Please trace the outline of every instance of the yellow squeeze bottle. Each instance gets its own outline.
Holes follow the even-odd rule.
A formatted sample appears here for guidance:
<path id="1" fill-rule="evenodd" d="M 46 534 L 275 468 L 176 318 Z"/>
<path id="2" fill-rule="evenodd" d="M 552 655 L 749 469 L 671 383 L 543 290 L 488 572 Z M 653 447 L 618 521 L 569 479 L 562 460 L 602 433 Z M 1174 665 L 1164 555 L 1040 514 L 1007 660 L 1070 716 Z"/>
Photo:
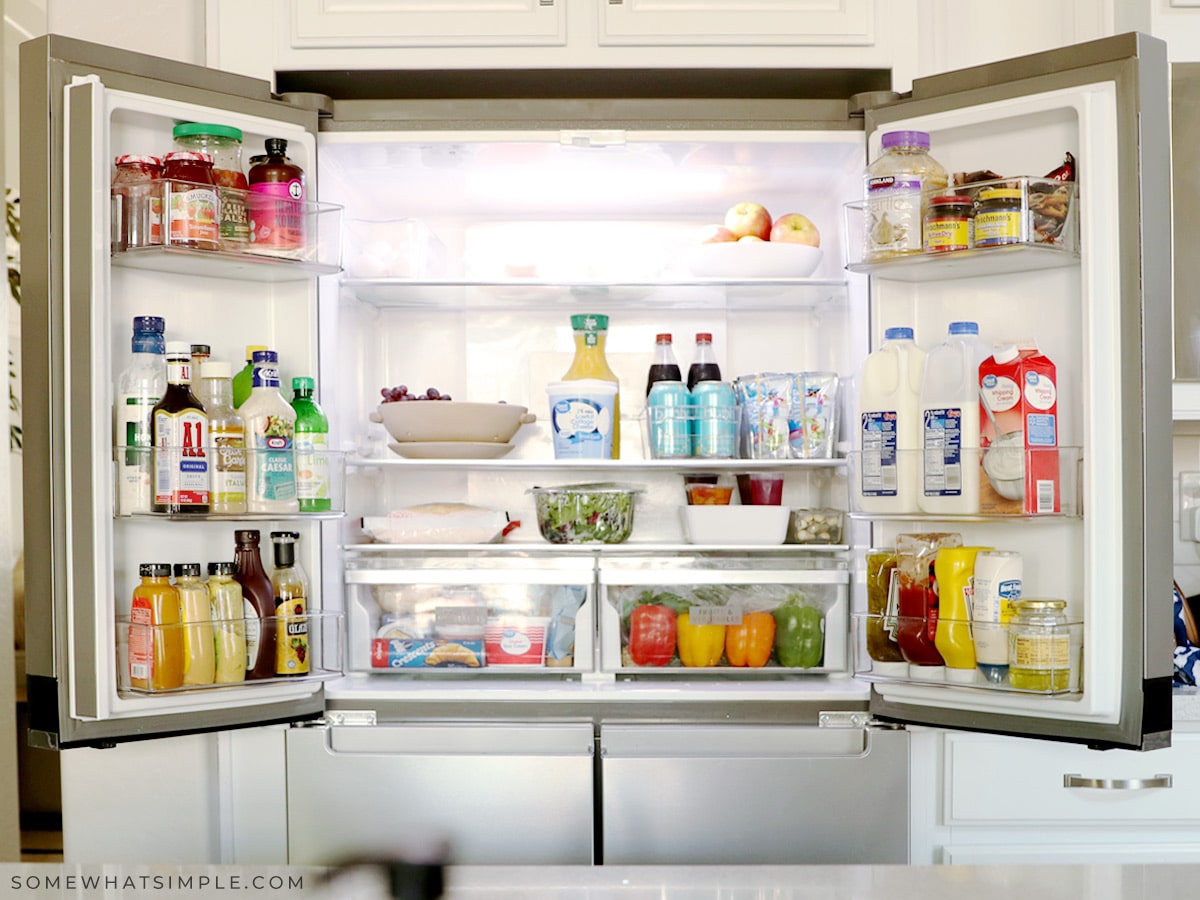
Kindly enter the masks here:
<path id="1" fill-rule="evenodd" d="M 933 563 L 938 595 L 938 616 L 935 634 L 935 646 L 945 662 L 945 676 L 947 680 L 968 683 L 976 680 L 976 659 L 970 623 L 975 559 L 978 553 L 994 549 L 980 545 L 939 549 Z"/>

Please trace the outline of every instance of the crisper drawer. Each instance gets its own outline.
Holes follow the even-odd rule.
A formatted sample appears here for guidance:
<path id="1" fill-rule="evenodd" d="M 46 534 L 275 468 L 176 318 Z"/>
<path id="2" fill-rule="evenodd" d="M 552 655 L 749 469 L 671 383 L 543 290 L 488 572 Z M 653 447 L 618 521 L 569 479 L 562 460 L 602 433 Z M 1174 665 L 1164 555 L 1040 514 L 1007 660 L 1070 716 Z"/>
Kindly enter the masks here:
<path id="1" fill-rule="evenodd" d="M 905 731 L 789 726 L 661 726 L 601 725 L 601 754 L 603 851 L 605 864 L 888 864 L 908 862 L 908 736 Z"/>
<path id="2" fill-rule="evenodd" d="M 591 723 L 525 724 L 470 725 L 466 724 L 343 726 L 292 729 L 287 732 L 287 803 L 289 863 L 295 865 L 328 865 L 355 859 L 398 859 L 444 849 L 448 862 L 455 864 L 589 864 L 593 854 L 593 776 L 594 732 Z"/>
<path id="3" fill-rule="evenodd" d="M 622 558 L 600 560 L 598 605 L 602 670 L 637 677 L 679 676 L 719 678 L 771 678 L 847 672 L 848 666 L 848 574 L 844 560 L 826 556 L 787 558 L 711 557 L 677 560 Z"/>
<path id="4" fill-rule="evenodd" d="M 1118 750 L 1094 751 L 1078 745 L 991 736 L 952 733 L 945 736 L 945 816 L 947 825 L 1046 824 L 1058 822 L 1080 824 L 1167 823 L 1179 826 L 1200 821 L 1200 734 L 1173 734 L 1171 747 L 1147 752 Z"/>
<path id="5" fill-rule="evenodd" d="M 466 557 L 428 558 L 364 555 L 349 561 L 345 575 L 350 669 L 354 671 L 406 676 L 487 677 L 514 675 L 556 677 L 594 670 L 594 564 L 590 558 L 484 560 Z"/>

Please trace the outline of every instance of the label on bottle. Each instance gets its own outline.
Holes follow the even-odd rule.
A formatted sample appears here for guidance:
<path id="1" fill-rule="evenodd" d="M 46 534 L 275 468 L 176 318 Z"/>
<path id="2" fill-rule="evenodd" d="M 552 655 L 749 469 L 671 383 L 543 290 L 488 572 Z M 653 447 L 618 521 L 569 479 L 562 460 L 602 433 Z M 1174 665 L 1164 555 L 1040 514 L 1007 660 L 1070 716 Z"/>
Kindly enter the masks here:
<path id="1" fill-rule="evenodd" d="M 865 412 L 861 413 L 861 488 L 864 496 L 893 497 L 897 495 L 898 478 L 897 429 L 898 414 L 895 410 Z"/>
<path id="2" fill-rule="evenodd" d="M 214 430 L 209 433 L 213 450 L 213 464 L 211 502 L 213 512 L 233 512 L 244 511 L 246 499 L 246 476 L 244 431 L 240 430 Z"/>
<path id="3" fill-rule="evenodd" d="M 869 255 L 910 253 L 922 251 L 922 224 L 921 201 L 924 179 L 917 174 L 871 176 L 866 181 L 867 204 L 867 251 Z"/>
<path id="4" fill-rule="evenodd" d="M 248 197 L 249 237 L 253 250 L 302 250 L 305 243 L 305 212 L 303 183 L 298 179 L 293 179 L 287 182 L 261 182 L 251 185 Z"/>
<path id="5" fill-rule="evenodd" d="M 315 509 L 317 505 L 310 501 L 325 501 L 323 505 L 325 509 L 329 509 L 330 487 L 329 459 L 326 453 L 328 442 L 326 433 L 297 431 L 294 437 L 296 492 L 303 508 Z"/>
<path id="6" fill-rule="evenodd" d="M 176 413 L 159 410 L 154 416 L 154 432 L 159 437 L 154 456 L 154 503 L 168 507 L 205 506 L 209 504 L 210 480 L 206 446 L 207 415 L 193 408 Z"/>
<path id="7" fill-rule="evenodd" d="M 251 601 L 244 598 L 245 635 L 246 655 L 246 671 L 250 672 L 256 664 L 261 636 L 262 623 Z"/>
<path id="8" fill-rule="evenodd" d="M 295 675 L 309 672 L 309 654 L 308 619 L 306 615 L 305 597 L 293 596 L 286 599 L 276 598 L 276 673 L 280 675 Z"/>
<path id="9" fill-rule="evenodd" d="M 249 493 L 248 500 L 255 503 L 289 502 L 296 499 L 296 489 L 293 450 L 293 441 L 290 431 L 290 423 L 275 421 L 275 417 L 268 417 L 274 422 L 268 422 L 268 429 L 287 430 L 289 434 L 255 434 L 252 439 L 252 451 L 250 465 Z"/>
<path id="10" fill-rule="evenodd" d="M 153 616 L 149 598 L 134 595 L 130 615 L 129 642 L 129 664 L 131 681 L 138 687 L 149 687 L 153 672 Z"/>
<path id="11" fill-rule="evenodd" d="M 170 190 L 168 207 L 169 223 L 169 243 L 186 245 L 205 244 L 215 247 L 218 240 L 219 228 L 217 194 L 215 189 L 197 187 L 183 191 Z"/>
<path id="12" fill-rule="evenodd" d="M 118 480 L 118 514 L 147 513 L 152 509 L 153 444 L 151 430 L 151 415 L 160 398 L 135 395 L 126 395 L 118 398 L 116 408 L 117 415 L 116 430 L 118 438 L 125 448 L 119 451 Z"/>
<path id="13" fill-rule="evenodd" d="M 961 430 L 962 408 L 929 408 L 924 411 L 923 439 L 924 457 L 924 496 L 929 497 L 958 497 L 962 495 L 962 435 Z"/>

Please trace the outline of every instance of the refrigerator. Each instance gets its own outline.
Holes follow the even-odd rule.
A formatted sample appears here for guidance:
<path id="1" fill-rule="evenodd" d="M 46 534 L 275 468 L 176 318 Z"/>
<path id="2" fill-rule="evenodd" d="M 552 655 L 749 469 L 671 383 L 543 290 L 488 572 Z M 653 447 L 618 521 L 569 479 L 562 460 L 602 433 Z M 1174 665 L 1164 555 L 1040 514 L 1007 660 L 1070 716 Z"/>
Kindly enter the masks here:
<path id="1" fill-rule="evenodd" d="M 264 82 L 49 35 L 22 46 L 23 337 L 28 686 L 35 744 L 67 752 L 280 725 L 256 760 L 280 784 L 288 859 L 298 863 L 367 853 L 386 834 L 444 834 L 461 862 L 905 862 L 909 723 L 1145 750 L 1169 745 L 1171 725 L 1170 216 L 1168 69 L 1162 42 L 1132 34 L 927 78 L 900 97 L 878 71 L 290 72 Z M 927 349 L 957 320 L 974 319 L 989 341 L 1032 339 L 1057 365 L 1060 507 L 1048 513 L 868 513 L 854 498 L 867 461 L 854 442 L 858 370 L 891 326 L 908 325 Z M 330 422 L 331 510 L 319 513 L 203 517 L 123 511 L 113 481 L 125 448 L 112 436 L 113 383 L 128 361 L 132 318 L 163 316 L 168 339 L 204 343 L 239 370 L 249 343 L 277 349 L 285 394 L 293 376 L 312 375 Z M 931 531 L 1022 554 L 1025 595 L 1064 599 L 1070 685 L 1043 691 L 886 673 L 868 655 L 867 550 Z M 299 560 L 310 576 L 308 675 L 184 690 L 135 690 L 129 681 L 130 599 L 140 563 L 231 560 L 235 528 L 298 532 Z M 169 150 L 174 124 L 214 122 L 242 130 L 247 157 L 278 136 L 307 177 L 305 254 L 293 257 L 161 247 L 118 253 L 109 246 L 113 157 Z M 1071 153 L 1079 166 L 1070 213 L 1076 241 L 870 262 L 862 255 L 863 173 L 888 131 L 924 130 L 945 170 L 1037 179 Z M 837 377 L 824 424 L 839 433 L 827 452 L 665 460 L 651 453 L 644 385 L 656 334 L 667 330 L 686 369 L 693 332 L 710 332 L 724 378 L 746 381 L 764 373 L 829 373 Z M 821 612 L 820 653 L 809 667 L 639 665 L 630 658 L 630 610 L 663 593 L 732 625 L 750 596 L 772 609 L 797 594 Z M 573 314 L 608 315 L 607 359 L 622 381 L 619 460 L 555 459 L 546 389 L 571 365 Z M 685 527 L 684 475 L 783 473 L 783 507 L 831 510 L 845 526 L 833 544 L 758 542 L 730 528 L 698 542 Z M 533 414 L 498 459 L 398 446 L 377 420 L 381 389 L 403 385 L 468 401 L 517 403 Z M 809 275 L 739 264 L 713 272 L 696 263 L 697 234 L 741 199 L 808 216 L 820 228 L 822 259 Z M 391 638 L 420 618 L 452 626 L 461 610 L 555 627 L 533 664 L 490 648 L 483 666 L 406 665 Z M 531 487 L 617 481 L 636 489 L 632 533 L 623 544 L 557 544 L 540 535 Z M 499 542 L 371 539 L 371 522 L 417 505 L 453 502 L 504 512 L 515 525 Z M 720 779 L 743 797 L 715 826 L 701 786 Z M 817 825 L 794 816 L 798 803 L 834 811 Z"/>

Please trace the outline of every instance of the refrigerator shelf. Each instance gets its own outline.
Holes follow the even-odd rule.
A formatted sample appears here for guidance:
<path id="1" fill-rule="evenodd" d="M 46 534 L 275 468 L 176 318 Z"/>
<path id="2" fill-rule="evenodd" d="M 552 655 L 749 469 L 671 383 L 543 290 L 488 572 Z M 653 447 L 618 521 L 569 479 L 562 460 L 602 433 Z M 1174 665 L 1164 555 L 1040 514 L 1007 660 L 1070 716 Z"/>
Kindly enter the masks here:
<path id="1" fill-rule="evenodd" d="M 874 262 L 853 262 L 846 264 L 847 271 L 893 281 L 922 282 L 1036 271 L 1079 265 L 1079 253 L 1052 246 L 1033 244 L 1014 244 L 1002 246 L 958 251 L 941 254 L 919 254 Z"/>
<path id="2" fill-rule="evenodd" d="M 283 282 L 304 280 L 319 276 L 334 275 L 342 270 L 335 255 L 332 261 L 293 259 L 262 254 L 196 250 L 182 247 L 156 246 L 116 252 L 112 255 L 112 264 L 118 267 L 186 275 L 265 282 Z"/>
<path id="3" fill-rule="evenodd" d="M 590 543 L 554 544 L 538 540 L 480 544 L 360 544 L 344 545 L 341 550 L 348 556 L 394 556 L 402 558 L 408 555 L 426 556 L 430 554 L 495 556 L 537 556 L 556 557 L 566 553 L 577 555 L 594 555 L 608 557 L 625 554 L 654 555 L 675 558 L 681 553 L 705 555 L 731 553 L 741 556 L 756 554 L 802 556 L 810 553 L 821 556 L 828 556 L 847 552 L 851 548 L 843 544 L 773 544 L 769 545 L 668 543 L 644 541 L 629 541 L 619 544 Z"/>
<path id="4" fill-rule="evenodd" d="M 510 456 L 500 459 L 409 459 L 396 456 L 377 457 L 347 456 L 346 468 L 360 468 L 386 466 L 450 469 L 524 469 L 578 471 L 584 470 L 611 474 L 641 470 L 667 472 L 677 471 L 682 474 L 690 472 L 726 472 L 735 473 L 756 470 L 845 469 L 848 461 L 844 458 L 794 459 L 709 459 L 705 458 L 661 459 L 581 460 L 545 458 L 514 458 Z"/>
<path id="5" fill-rule="evenodd" d="M 157 513 L 153 512 L 139 512 L 116 514 L 116 518 L 153 519 L 184 522 L 215 521 L 242 522 L 308 521 L 313 520 L 334 520 L 344 518 L 346 514 L 341 510 L 324 512 L 269 513 L 215 514 L 202 514 L 186 513 L 178 511 Z"/>

